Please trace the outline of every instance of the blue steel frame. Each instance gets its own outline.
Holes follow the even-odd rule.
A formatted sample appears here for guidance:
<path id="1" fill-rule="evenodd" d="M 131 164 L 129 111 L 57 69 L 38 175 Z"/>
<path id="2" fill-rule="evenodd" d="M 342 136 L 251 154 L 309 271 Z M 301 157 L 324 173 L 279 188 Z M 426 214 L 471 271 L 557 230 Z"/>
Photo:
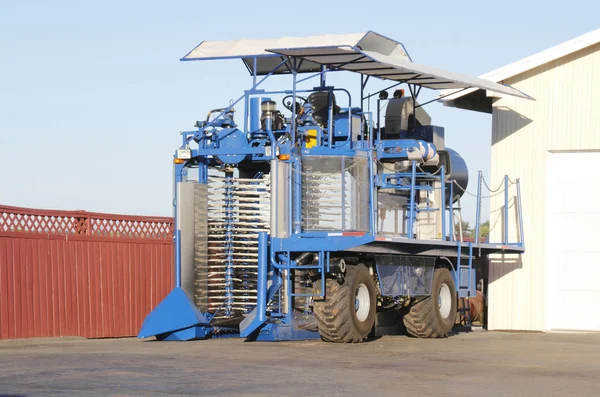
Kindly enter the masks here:
<path id="1" fill-rule="evenodd" d="M 459 297 L 474 295 L 473 243 L 464 244 L 454 238 L 454 233 L 447 233 L 446 216 L 453 226 L 453 204 L 445 201 L 448 182 L 452 198 L 453 181 L 446 181 L 443 165 L 438 175 L 417 170 L 417 162 L 412 160 L 409 173 L 384 174 L 380 180 L 373 167 L 382 154 L 384 146 L 395 145 L 398 151 L 404 150 L 401 145 L 419 145 L 415 140 L 391 142 L 381 139 L 380 128 L 375 139 L 365 139 L 365 130 L 361 131 L 360 141 L 352 142 L 351 95 L 347 90 L 325 86 L 325 74 L 336 69 L 323 67 L 321 71 L 298 81 L 297 70 L 303 59 L 285 58 L 270 72 L 259 81 L 256 71 L 257 57 L 254 57 L 253 86 L 214 118 L 199 126 L 198 130 L 182 132 L 182 149 L 189 149 L 193 140 L 199 145 L 191 151 L 191 159 L 175 165 L 175 186 L 183 180 L 187 167 L 198 167 L 198 183 L 207 184 L 209 163 L 214 156 L 235 155 L 251 156 L 254 161 L 275 160 L 280 153 L 291 153 L 290 160 L 292 172 L 301 170 L 301 159 L 303 155 L 362 156 L 368 158 L 369 176 L 369 230 L 364 232 L 301 231 L 301 187 L 298 178 L 289 178 L 291 196 L 295 201 L 292 207 L 289 238 L 270 237 L 267 233 L 259 232 L 258 247 L 258 291 L 256 308 L 240 323 L 239 330 L 211 326 L 211 320 L 215 313 L 200 313 L 181 288 L 181 238 L 177 216 L 175 218 L 175 290 L 147 317 L 138 337 L 156 336 L 160 339 L 183 340 L 232 335 L 259 340 L 281 340 L 319 338 L 318 332 L 296 328 L 291 298 L 285 311 L 281 308 L 267 312 L 269 301 L 277 294 L 281 294 L 282 276 L 290 286 L 294 269 L 316 269 L 323 281 L 321 291 L 314 294 L 296 294 L 286 290 L 287 297 L 322 297 L 325 293 L 325 277 L 330 267 L 330 253 L 354 249 L 378 242 L 393 244 L 410 242 L 412 246 L 419 246 L 430 249 L 447 249 L 454 247 L 456 254 L 456 266 L 452 271 Z M 248 114 L 256 114 L 258 103 L 253 97 L 280 94 L 292 95 L 292 114 L 296 114 L 296 94 L 319 90 L 346 92 L 349 98 L 348 117 L 348 139 L 339 146 L 334 144 L 333 117 L 329 117 L 327 132 L 327 145 L 309 148 L 293 153 L 292 149 L 278 142 L 274 132 L 268 127 L 266 133 L 270 146 L 223 148 L 207 143 L 216 133 L 226 116 L 240 101 L 244 100 L 244 133 L 249 137 L 259 126 L 259 122 Z M 375 193 L 378 186 L 409 191 L 406 236 L 395 238 L 377 236 L 377 207 Z M 413 228 L 418 211 L 442 211 L 441 222 L 442 234 L 440 240 L 416 240 Z M 439 181 L 441 193 L 441 208 L 418 209 L 415 201 L 416 193 L 422 189 L 432 189 L 431 184 L 419 185 L 422 180 Z M 284 65 L 289 69 L 292 75 L 292 90 L 266 91 L 257 87 Z M 520 242 L 510 243 L 506 231 L 501 245 L 474 243 L 479 248 L 505 251 L 513 247 L 524 248 L 519 181 L 517 179 L 517 192 Z M 300 265 L 291 259 L 293 253 L 314 252 L 318 257 L 318 265 Z M 481 215 L 481 172 L 477 187 L 476 235 L 478 235 Z M 320 76 L 320 86 L 310 90 L 298 90 L 296 84 Z M 361 76 L 361 114 L 369 117 L 370 132 L 374 131 L 372 113 L 362 110 L 363 94 L 366 82 Z M 508 177 L 505 177 L 504 220 L 508 225 Z M 285 130 L 292 136 L 291 143 L 297 143 L 295 117 L 291 117 L 291 126 Z M 403 186 L 389 182 L 393 179 L 410 178 L 410 187 Z M 272 287 L 267 289 L 269 272 L 273 272 Z M 178 202 L 177 189 L 175 189 L 175 215 Z M 325 140 L 322 133 L 320 144 Z M 462 263 L 466 255 L 467 263 Z M 330 113 L 332 107 L 330 95 Z M 179 313 L 175 319 L 173 313 Z"/>

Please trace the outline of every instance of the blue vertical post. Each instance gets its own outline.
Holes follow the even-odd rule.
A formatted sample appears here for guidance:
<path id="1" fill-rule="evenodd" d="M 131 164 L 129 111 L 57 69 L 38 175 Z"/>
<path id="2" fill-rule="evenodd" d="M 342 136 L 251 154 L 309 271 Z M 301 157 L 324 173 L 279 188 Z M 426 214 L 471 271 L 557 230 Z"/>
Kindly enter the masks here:
<path id="1" fill-rule="evenodd" d="M 206 157 L 202 157 L 198 159 L 198 183 L 201 184 L 207 184 L 208 182 L 208 172 L 207 159 Z M 199 143 L 199 148 L 202 149 L 206 149 L 206 145 L 207 143 L 206 139 L 202 139 Z"/>
<path id="2" fill-rule="evenodd" d="M 330 273 L 330 252 L 325 253 L 321 251 L 319 254 L 319 262 L 321 274 L 321 286 L 320 297 L 324 297 L 326 293 L 326 273 Z"/>
<path id="3" fill-rule="evenodd" d="M 507 245 L 509 237 L 508 228 L 508 199 L 509 201 L 508 194 L 508 175 L 505 175 L 504 180 L 504 236 L 503 243 Z"/>
<path id="4" fill-rule="evenodd" d="M 294 230 L 294 220 L 295 216 L 294 211 L 294 200 L 296 199 L 294 178 L 295 168 L 292 162 L 288 168 L 287 166 L 287 177 L 285 183 L 288 185 L 286 190 L 287 192 L 287 202 L 283 204 L 287 207 L 287 218 L 288 216 L 287 225 L 287 236 L 291 236 Z"/>
<path id="5" fill-rule="evenodd" d="M 328 128 L 328 140 L 329 140 L 328 144 L 329 148 L 333 148 L 333 97 L 333 93 L 332 91 L 328 91 Z"/>
<path id="6" fill-rule="evenodd" d="M 377 233 L 377 229 L 376 225 L 377 215 L 376 211 L 377 209 L 377 204 L 375 201 L 375 176 L 373 173 L 373 153 L 370 149 L 368 152 L 369 170 L 369 180 L 370 190 L 369 195 L 370 217 L 370 227 L 372 236 L 376 237 Z"/>
<path id="7" fill-rule="evenodd" d="M 208 182 L 208 167 L 204 158 L 198 162 L 198 183 L 201 184 L 207 184 Z"/>
<path id="8" fill-rule="evenodd" d="M 454 196 L 453 194 L 453 190 L 454 180 L 450 181 L 450 198 L 449 209 L 450 207 L 449 216 L 449 220 L 451 233 L 450 236 L 450 241 L 455 241 L 455 228 L 454 221 L 453 204 L 454 206 L 453 200 Z M 459 231 L 460 233 L 460 229 L 459 227 Z"/>
<path id="9" fill-rule="evenodd" d="M 292 63 L 292 71 L 293 83 L 292 106 L 291 127 L 292 145 L 296 145 L 296 110 L 297 112 L 296 105 L 296 99 L 297 81 L 296 60 L 294 59 Z"/>
<path id="10" fill-rule="evenodd" d="M 520 183 L 520 179 L 517 179 L 516 182 L 517 195 L 518 205 L 519 228 L 519 232 L 520 236 L 519 246 L 522 247 L 524 246 L 524 239 L 523 218 L 522 211 L 521 196 Z"/>
<path id="11" fill-rule="evenodd" d="M 377 101 L 377 130 L 378 128 L 377 135 L 377 141 L 380 141 L 381 139 L 381 135 L 380 116 L 380 105 L 381 101 L 379 98 Z"/>
<path id="12" fill-rule="evenodd" d="M 459 296 L 461 295 L 461 287 L 462 287 L 461 283 L 462 279 L 461 278 L 461 274 L 463 270 L 461 265 L 462 251 L 461 243 L 460 239 L 457 243 L 457 261 L 455 275 L 454 273 L 455 279 L 455 285 L 457 289 Z"/>
<path id="13" fill-rule="evenodd" d="M 411 179 L 411 183 L 410 196 L 408 201 L 409 205 L 409 216 L 407 228 L 407 237 L 412 240 L 413 237 L 413 229 L 415 213 L 415 202 L 414 197 L 415 193 L 416 173 L 416 161 L 412 161 Z"/>
<path id="14" fill-rule="evenodd" d="M 260 322 L 266 321 L 267 277 L 268 267 L 267 269 L 268 257 L 267 253 L 268 245 L 268 238 L 266 232 L 258 232 L 258 254 L 257 287 L 257 316 Z"/>
<path id="15" fill-rule="evenodd" d="M 481 169 L 478 173 L 477 195 L 476 210 L 476 219 L 475 234 L 475 238 L 477 242 L 478 245 L 479 243 L 479 238 L 481 219 L 481 198 L 482 173 Z"/>
<path id="16" fill-rule="evenodd" d="M 178 184 L 183 181 L 183 164 L 175 164 L 175 170 L 174 209 L 174 226 L 175 234 L 174 232 L 175 256 L 175 286 L 180 289 L 181 285 L 181 239 L 179 227 L 179 220 L 177 215 L 178 201 L 179 200 L 178 193 Z"/>
<path id="17" fill-rule="evenodd" d="M 325 87 L 326 85 L 326 67 L 325 65 L 321 65 L 320 81 L 320 85 L 321 87 Z"/>
<path id="18" fill-rule="evenodd" d="M 345 219 L 345 197 L 346 193 L 345 188 L 345 156 L 341 156 L 341 201 L 342 207 L 341 211 L 342 223 L 342 230 L 346 230 Z"/>
<path id="19" fill-rule="evenodd" d="M 249 94 L 246 92 L 244 95 L 244 121 L 243 132 L 247 134 L 249 132 L 248 127 L 249 104 Z"/>
<path id="20" fill-rule="evenodd" d="M 446 217 L 445 210 L 446 212 L 445 183 L 446 185 L 445 178 L 445 167 L 442 165 L 440 168 L 440 180 L 441 188 L 440 186 L 441 194 L 441 206 L 440 210 L 442 227 L 442 235 L 441 237 L 442 241 L 446 241 Z"/>
<path id="21" fill-rule="evenodd" d="M 468 283 L 469 295 L 472 296 L 476 296 L 476 284 L 475 277 L 473 274 L 473 243 L 469 243 L 468 245 L 469 249 L 468 268 L 469 269 L 468 274 Z"/>

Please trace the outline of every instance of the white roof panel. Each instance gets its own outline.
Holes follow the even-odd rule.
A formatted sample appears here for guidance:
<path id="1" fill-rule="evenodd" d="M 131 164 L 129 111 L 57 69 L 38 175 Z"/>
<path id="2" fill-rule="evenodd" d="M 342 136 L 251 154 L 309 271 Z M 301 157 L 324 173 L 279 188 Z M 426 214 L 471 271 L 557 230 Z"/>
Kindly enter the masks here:
<path id="1" fill-rule="evenodd" d="M 280 63 L 289 58 L 296 58 L 300 61 L 296 67 L 298 73 L 317 71 L 324 65 L 329 69 L 350 71 L 384 79 L 409 83 L 432 89 L 466 89 L 474 87 L 520 97 L 529 98 L 524 94 L 510 87 L 482 79 L 458 74 L 423 65 L 413 63 L 402 44 L 374 32 L 370 31 L 366 33 L 301 37 L 284 37 L 276 39 L 221 41 L 204 41 L 185 56 L 181 60 L 203 60 L 241 58 L 252 73 L 256 58 L 256 72 L 260 75 L 268 74 Z M 274 73 L 291 73 L 291 63 L 287 62 Z"/>
<path id="2" fill-rule="evenodd" d="M 224 41 L 204 41 L 183 57 L 182 61 L 241 58 L 252 73 L 254 66 L 254 58 L 257 57 L 257 74 L 262 75 L 270 73 L 276 65 L 284 59 L 268 49 L 279 48 L 289 49 L 311 47 L 314 52 L 326 56 L 328 52 L 335 51 L 341 54 L 356 47 L 396 56 L 411 59 L 402 44 L 372 31 L 364 33 L 346 34 L 329 34 L 317 36 L 297 37 L 284 37 L 273 39 L 247 39 Z M 311 72 L 320 70 L 320 65 L 310 62 L 303 62 L 298 69 L 299 73 Z M 290 73 L 289 68 L 282 67 L 275 73 Z"/>
<path id="3" fill-rule="evenodd" d="M 306 48 L 270 49 L 273 53 L 305 59 L 317 64 L 326 65 L 331 68 L 351 71 L 388 80 L 400 81 L 432 89 L 465 89 L 474 87 L 514 96 L 525 98 L 530 98 L 516 89 L 487 80 L 446 71 L 432 67 L 415 63 L 406 57 L 399 57 L 357 48 L 347 48 L 333 47 L 325 51 L 321 48 L 304 47 Z"/>
<path id="4" fill-rule="evenodd" d="M 316 36 L 300 37 L 284 37 L 273 39 L 247 39 L 224 41 L 204 41 L 182 58 L 182 60 L 192 60 L 215 59 L 238 58 L 271 55 L 266 49 L 271 48 L 286 48 L 301 47 L 342 46 L 344 45 L 355 46 L 367 33 L 359 33 L 357 34 L 336 34 Z"/>

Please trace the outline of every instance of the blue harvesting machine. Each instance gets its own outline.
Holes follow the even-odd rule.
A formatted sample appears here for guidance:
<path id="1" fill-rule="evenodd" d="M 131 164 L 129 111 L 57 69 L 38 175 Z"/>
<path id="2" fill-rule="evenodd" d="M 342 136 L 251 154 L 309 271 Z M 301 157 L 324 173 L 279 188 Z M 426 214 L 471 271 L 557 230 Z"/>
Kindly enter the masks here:
<path id="1" fill-rule="evenodd" d="M 508 188 L 505 193 L 503 241 L 498 243 L 466 242 L 456 230 L 457 207 L 468 183 L 468 171 L 462 156 L 445 146 L 445 128 L 433 125 L 428 114 L 417 101 L 421 89 L 482 89 L 497 95 L 528 96 L 510 87 L 413 63 L 403 44 L 373 32 L 357 34 L 201 43 L 181 60 L 241 59 L 252 76 L 252 87 L 227 106 L 209 111 L 205 120 L 196 122 L 196 130 L 183 132 L 181 146 L 175 151 L 175 289 L 147 316 L 138 337 L 155 337 L 160 340 L 187 340 L 229 336 L 268 341 L 320 338 L 333 342 L 363 342 L 367 337 L 404 331 L 416 337 L 446 337 L 454 325 L 459 299 L 476 295 L 476 267 L 482 265 L 491 253 L 517 254 L 524 251 L 519 185 L 516 181 L 517 199 L 516 243 L 508 240 Z M 360 97 L 358 102 L 347 89 L 327 85 L 326 75 L 341 71 L 360 74 Z M 288 89 L 269 91 L 260 88 L 265 80 L 275 75 L 288 75 L 292 85 Z M 391 80 L 393 85 L 369 95 L 364 92 L 370 79 Z M 482 179 L 480 172 L 477 189 L 477 226 L 481 221 Z M 409 92 L 396 88 L 391 95 L 387 92 L 403 83 Z M 236 115 L 234 105 L 244 109 L 243 115 Z"/>

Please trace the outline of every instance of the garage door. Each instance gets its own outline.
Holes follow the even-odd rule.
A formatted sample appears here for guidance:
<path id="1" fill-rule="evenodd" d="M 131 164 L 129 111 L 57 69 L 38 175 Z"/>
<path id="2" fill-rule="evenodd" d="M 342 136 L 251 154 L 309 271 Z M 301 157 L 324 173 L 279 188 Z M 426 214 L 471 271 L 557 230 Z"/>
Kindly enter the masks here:
<path id="1" fill-rule="evenodd" d="M 550 330 L 600 330 L 600 152 L 570 152 L 566 153 L 551 153 L 548 158 L 547 179 L 547 262 L 546 297 L 549 304 L 546 308 L 547 325 Z"/>

